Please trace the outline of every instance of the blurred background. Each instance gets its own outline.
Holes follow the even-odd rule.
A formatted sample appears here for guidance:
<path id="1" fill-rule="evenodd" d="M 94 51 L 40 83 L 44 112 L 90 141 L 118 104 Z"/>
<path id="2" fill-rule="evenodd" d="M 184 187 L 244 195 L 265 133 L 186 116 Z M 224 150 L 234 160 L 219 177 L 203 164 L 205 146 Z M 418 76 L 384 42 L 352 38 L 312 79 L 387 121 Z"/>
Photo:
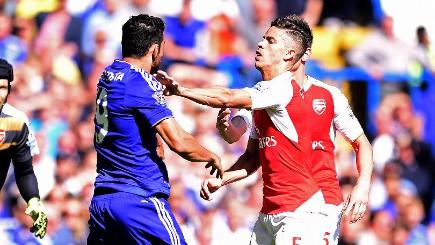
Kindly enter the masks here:
<path id="1" fill-rule="evenodd" d="M 342 221 L 340 244 L 435 244 L 435 164 L 434 160 L 435 140 L 435 47 L 431 42 L 435 36 L 435 1 L 429 0 L 176 0 L 0 0 L 0 56 L 14 65 L 16 75 L 8 102 L 25 112 L 30 119 L 41 153 L 34 158 L 34 167 L 39 183 L 39 188 L 48 210 L 49 220 L 47 235 L 43 240 L 36 240 L 28 230 L 32 221 L 24 212 L 26 203 L 19 196 L 12 173 L 0 194 L 0 244 L 86 244 L 88 209 L 96 173 L 96 155 L 93 144 L 96 84 L 104 67 L 120 56 L 121 26 L 132 15 L 146 13 L 164 18 L 166 24 L 163 69 L 187 86 L 204 87 L 216 85 L 238 88 L 253 85 L 262 78 L 253 66 L 256 45 L 274 18 L 294 13 L 302 16 L 310 23 L 314 33 L 313 54 L 307 70 L 309 75 L 340 88 L 344 92 L 373 145 L 375 165 L 369 208 L 364 219 L 355 224 Z M 170 203 L 189 243 L 194 245 L 221 244 L 248 244 L 252 228 L 261 205 L 262 183 L 259 173 L 219 191 L 210 203 L 199 199 L 200 182 L 208 176 L 202 165 L 186 162 L 166 148 L 165 154 L 172 185 Z M 220 138 L 215 127 L 217 110 L 197 105 L 186 100 L 170 97 L 167 101 L 178 122 L 205 146 L 219 155 L 228 167 L 245 151 L 247 135 L 240 142 L 229 145 Z M 337 136 L 336 163 L 344 196 L 348 194 L 356 180 L 355 156 L 350 145 Z"/>

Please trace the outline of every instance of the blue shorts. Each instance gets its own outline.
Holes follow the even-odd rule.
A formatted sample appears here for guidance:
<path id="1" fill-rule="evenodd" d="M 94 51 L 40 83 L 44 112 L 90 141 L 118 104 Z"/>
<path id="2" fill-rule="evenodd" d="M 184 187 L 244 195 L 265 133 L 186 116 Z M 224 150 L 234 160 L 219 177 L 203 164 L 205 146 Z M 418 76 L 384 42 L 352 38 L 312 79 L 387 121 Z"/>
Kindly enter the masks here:
<path id="1" fill-rule="evenodd" d="M 87 244 L 164 244 L 185 245 L 186 243 L 181 230 L 172 212 L 166 199 L 162 197 L 150 197 L 146 198 L 136 195 L 128 193 L 111 193 L 93 197 L 89 210 L 90 214 L 89 226 L 90 232 L 88 237 Z"/>

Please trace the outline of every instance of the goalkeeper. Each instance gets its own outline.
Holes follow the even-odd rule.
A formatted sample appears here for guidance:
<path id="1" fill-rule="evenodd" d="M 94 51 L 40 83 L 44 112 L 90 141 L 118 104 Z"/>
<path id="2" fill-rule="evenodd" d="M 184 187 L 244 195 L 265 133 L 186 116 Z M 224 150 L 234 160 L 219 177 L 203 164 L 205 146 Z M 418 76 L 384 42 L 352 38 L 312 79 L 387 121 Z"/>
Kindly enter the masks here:
<path id="1" fill-rule="evenodd" d="M 0 189 L 5 181 L 11 160 L 13 162 L 16 182 L 21 195 L 28 205 L 25 213 L 33 219 L 33 227 L 30 229 L 36 237 L 42 238 L 45 236 L 47 225 L 47 216 L 46 212 L 43 208 L 40 200 L 37 180 L 33 170 L 32 161 L 32 154 L 38 154 L 36 142 L 28 127 L 28 120 L 24 113 L 18 110 L 6 103 L 11 88 L 10 84 L 13 79 L 13 67 L 6 61 L 0 58 Z"/>

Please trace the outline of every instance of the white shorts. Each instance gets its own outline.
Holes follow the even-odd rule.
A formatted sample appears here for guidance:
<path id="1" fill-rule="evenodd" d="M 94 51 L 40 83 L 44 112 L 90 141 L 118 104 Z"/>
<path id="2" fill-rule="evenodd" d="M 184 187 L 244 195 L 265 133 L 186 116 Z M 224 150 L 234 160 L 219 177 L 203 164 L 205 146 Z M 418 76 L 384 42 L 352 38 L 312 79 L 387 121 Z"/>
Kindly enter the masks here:
<path id="1" fill-rule="evenodd" d="M 326 220 L 326 214 L 321 212 L 325 205 L 322 193 L 318 192 L 297 209 L 293 212 L 286 212 L 269 215 L 260 213 L 257 221 L 254 227 L 251 238 L 250 245 L 313 245 L 322 244 Z"/>
<path id="2" fill-rule="evenodd" d="M 325 204 L 324 212 L 327 214 L 325 228 L 324 235 L 324 239 L 328 240 L 328 244 L 331 245 L 337 245 L 340 231 L 340 226 L 342 214 L 342 210 L 343 204 L 338 205 L 338 206 L 331 204 Z"/>

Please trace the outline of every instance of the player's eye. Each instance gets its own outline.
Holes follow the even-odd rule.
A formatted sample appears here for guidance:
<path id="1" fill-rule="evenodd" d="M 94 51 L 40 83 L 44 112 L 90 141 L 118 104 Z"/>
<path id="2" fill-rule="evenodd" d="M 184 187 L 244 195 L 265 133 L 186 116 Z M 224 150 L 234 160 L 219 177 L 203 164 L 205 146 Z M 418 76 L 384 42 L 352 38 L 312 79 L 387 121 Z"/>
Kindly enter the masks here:
<path id="1" fill-rule="evenodd" d="M 276 42 L 276 40 L 272 37 L 266 37 L 266 41 L 267 40 L 269 44 L 272 44 Z"/>

